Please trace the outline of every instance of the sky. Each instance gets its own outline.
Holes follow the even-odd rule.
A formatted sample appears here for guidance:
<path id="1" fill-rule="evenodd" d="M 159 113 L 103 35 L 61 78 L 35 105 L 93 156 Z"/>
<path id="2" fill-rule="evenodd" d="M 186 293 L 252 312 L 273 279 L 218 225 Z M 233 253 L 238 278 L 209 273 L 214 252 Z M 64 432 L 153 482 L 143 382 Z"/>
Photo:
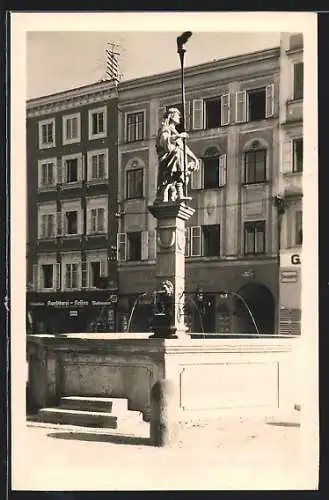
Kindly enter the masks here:
<path id="1" fill-rule="evenodd" d="M 176 37 L 180 35 L 182 31 L 154 32 L 139 32 L 55 31 L 28 31 L 26 35 L 27 59 L 27 99 L 38 97 L 93 83 L 101 79 L 105 71 L 105 50 L 108 43 L 113 42 L 119 44 L 120 60 L 120 70 L 123 75 L 122 80 L 131 79 L 181 68 L 177 52 Z M 280 45 L 280 32 L 250 32 L 246 33 L 222 32 L 208 32 L 194 31 L 191 38 L 186 45 L 185 66 L 190 66 L 214 60 L 263 49 Z"/>

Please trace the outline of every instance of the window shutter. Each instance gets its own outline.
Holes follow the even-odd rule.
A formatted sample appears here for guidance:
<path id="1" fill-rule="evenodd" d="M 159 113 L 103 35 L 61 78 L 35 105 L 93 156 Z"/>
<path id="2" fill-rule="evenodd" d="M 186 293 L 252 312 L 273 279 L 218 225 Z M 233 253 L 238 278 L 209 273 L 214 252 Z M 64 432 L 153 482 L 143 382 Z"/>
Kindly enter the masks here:
<path id="1" fill-rule="evenodd" d="M 107 261 L 108 260 L 101 260 L 100 263 L 100 277 L 106 277 L 108 276 Z"/>
<path id="2" fill-rule="evenodd" d="M 56 263 L 55 266 L 55 288 L 56 290 L 60 290 L 61 288 L 61 265 L 60 263 Z"/>
<path id="3" fill-rule="evenodd" d="M 68 219 L 66 215 L 66 212 L 63 212 L 62 215 L 62 234 L 66 235 L 68 232 Z"/>
<path id="4" fill-rule="evenodd" d="M 199 170 L 197 171 L 193 171 L 191 177 L 191 189 L 202 189 L 203 168 L 203 160 L 201 159 L 199 159 Z"/>
<path id="5" fill-rule="evenodd" d="M 185 230 L 185 257 L 191 256 L 190 255 L 190 227 L 187 227 Z"/>
<path id="6" fill-rule="evenodd" d="M 186 101 L 185 106 L 185 130 L 188 131 L 191 129 L 191 118 L 190 114 L 191 110 L 190 101 Z"/>
<path id="7" fill-rule="evenodd" d="M 219 156 L 218 164 L 219 172 L 219 186 L 223 186 L 226 185 L 226 180 L 227 162 L 227 158 L 226 154 L 223 154 Z"/>
<path id="8" fill-rule="evenodd" d="M 51 214 L 49 217 L 51 218 L 51 234 L 49 234 L 49 236 L 54 237 L 56 237 L 56 218 L 55 214 Z"/>
<path id="9" fill-rule="evenodd" d="M 77 211 L 77 234 L 82 234 L 83 232 L 83 228 L 82 224 L 83 220 L 82 215 L 82 211 L 81 206 Z"/>
<path id="10" fill-rule="evenodd" d="M 236 121 L 237 123 L 246 121 L 246 91 L 245 90 L 236 92 Z"/>
<path id="11" fill-rule="evenodd" d="M 57 163 L 57 184 L 62 184 L 63 182 L 63 174 L 62 159 L 60 158 Z"/>
<path id="12" fill-rule="evenodd" d="M 91 264 L 86 261 L 82 261 L 81 264 L 81 287 L 85 289 L 86 288 L 88 288 L 89 280 L 89 276 L 88 270 L 89 272 L 89 265 Z"/>
<path id="13" fill-rule="evenodd" d="M 201 99 L 196 99 L 194 100 L 193 101 L 193 107 L 192 122 L 193 120 L 192 127 L 194 129 L 202 129 L 203 127 L 203 100 Z"/>
<path id="14" fill-rule="evenodd" d="M 118 233 L 117 236 L 117 261 L 124 261 L 126 260 L 127 246 L 127 234 L 125 233 Z"/>
<path id="15" fill-rule="evenodd" d="M 201 256 L 201 226 L 192 226 L 191 229 L 191 237 L 190 235 L 191 243 L 191 256 Z"/>
<path id="16" fill-rule="evenodd" d="M 81 182 L 84 178 L 83 172 L 84 162 L 84 155 L 81 155 L 78 159 L 78 167 L 77 178 L 78 182 Z"/>
<path id="17" fill-rule="evenodd" d="M 230 95 L 229 93 L 221 96 L 221 126 L 228 125 L 230 121 Z"/>
<path id="18" fill-rule="evenodd" d="M 64 222 L 63 215 L 65 215 L 61 212 L 59 212 L 56 214 L 56 218 L 57 234 L 58 236 L 63 235 L 64 229 Z"/>
<path id="19" fill-rule="evenodd" d="M 265 114 L 266 118 L 273 116 L 274 112 L 274 85 L 273 83 L 271 84 L 266 86 L 266 109 Z"/>
<path id="20" fill-rule="evenodd" d="M 141 244 L 142 248 L 141 249 L 141 259 L 144 260 L 148 260 L 148 231 L 142 231 L 141 236 Z"/>
<path id="21" fill-rule="evenodd" d="M 46 215 L 44 214 L 43 213 L 40 217 L 40 230 L 39 235 L 40 238 L 44 238 L 46 235 Z"/>
<path id="22" fill-rule="evenodd" d="M 38 289 L 38 282 L 39 268 L 38 264 L 33 264 L 32 272 L 33 274 L 32 278 L 33 288 L 36 292 Z"/>
<path id="23" fill-rule="evenodd" d="M 292 142 L 293 141 L 289 140 L 283 143 L 282 158 L 282 169 L 283 173 L 290 172 L 292 171 Z"/>

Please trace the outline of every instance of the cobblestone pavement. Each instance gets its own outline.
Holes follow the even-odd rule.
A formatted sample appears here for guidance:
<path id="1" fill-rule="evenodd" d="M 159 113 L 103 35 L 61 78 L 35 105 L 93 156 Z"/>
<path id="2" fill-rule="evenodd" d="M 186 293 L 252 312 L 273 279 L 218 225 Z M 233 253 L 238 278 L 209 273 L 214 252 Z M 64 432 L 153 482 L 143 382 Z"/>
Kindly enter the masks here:
<path id="1" fill-rule="evenodd" d="M 13 488 L 32 490 L 91 490 L 202 489 L 304 489 L 306 479 L 302 462 L 299 415 L 298 411 L 285 418 L 266 419 L 241 417 L 219 419 L 209 422 L 188 422 L 181 426 L 178 443 L 168 448 L 156 448 L 149 445 L 149 424 L 141 422 L 132 428 L 127 423 L 119 430 L 107 429 L 96 429 L 29 422 L 25 428 L 21 451 L 16 458 L 14 470 L 15 476 Z"/>

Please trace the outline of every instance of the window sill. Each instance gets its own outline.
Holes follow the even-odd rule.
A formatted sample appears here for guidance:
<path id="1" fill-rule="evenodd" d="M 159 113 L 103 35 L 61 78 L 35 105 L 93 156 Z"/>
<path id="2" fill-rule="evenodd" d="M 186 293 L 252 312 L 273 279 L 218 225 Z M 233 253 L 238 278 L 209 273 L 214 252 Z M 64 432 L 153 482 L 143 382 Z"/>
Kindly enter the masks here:
<path id="1" fill-rule="evenodd" d="M 106 132 L 102 132 L 102 133 L 91 135 L 90 134 L 88 138 L 90 141 L 95 140 L 102 139 L 107 137 L 107 133 Z"/>
<path id="2" fill-rule="evenodd" d="M 79 137 L 80 138 L 68 139 L 64 139 L 62 144 L 65 146 L 66 145 L 68 145 L 77 144 L 81 142 L 81 138 Z"/>
<path id="3" fill-rule="evenodd" d="M 42 192 L 56 191 L 57 190 L 57 186 L 55 183 L 54 185 L 44 186 L 38 186 L 38 191 L 39 193 Z"/>
<path id="4" fill-rule="evenodd" d="M 108 233 L 106 232 L 96 232 L 92 233 L 87 233 L 86 235 L 86 239 L 88 239 L 90 237 L 104 237 L 108 235 Z"/>
<path id="5" fill-rule="evenodd" d="M 147 137 L 143 137 L 143 138 L 130 141 L 126 140 L 125 139 L 124 144 L 130 144 L 139 143 L 147 139 L 145 138 Z"/>
<path id="6" fill-rule="evenodd" d="M 133 196 L 125 198 L 124 202 L 125 201 L 138 200 L 145 200 L 145 197 L 143 196 Z"/>
<path id="7" fill-rule="evenodd" d="M 303 102 L 303 97 L 297 97 L 299 98 L 295 98 L 289 99 L 286 101 L 287 105 L 292 104 L 304 103 Z"/>
<path id="8" fill-rule="evenodd" d="M 76 182 L 68 183 L 64 183 L 60 184 L 60 187 L 63 189 L 68 189 L 81 188 L 82 186 L 82 181 L 78 181 Z"/>
<path id="9" fill-rule="evenodd" d="M 265 180 L 264 181 L 252 182 L 246 183 L 242 183 L 241 186 L 243 187 L 256 186 L 268 184 L 269 181 Z"/>
<path id="10" fill-rule="evenodd" d="M 53 148 L 57 145 L 54 143 L 50 143 L 48 144 L 41 144 L 39 145 L 39 149 L 41 150 Z"/>
<path id="11" fill-rule="evenodd" d="M 302 169 L 301 171 L 294 171 L 284 172 L 283 174 L 284 176 L 288 176 L 292 175 L 295 176 L 302 175 L 303 173 Z"/>
<path id="12" fill-rule="evenodd" d="M 56 240 L 56 236 L 51 236 L 49 237 L 38 237 L 37 240 L 39 242 L 55 242 Z"/>
<path id="13" fill-rule="evenodd" d="M 88 187 L 92 185 L 107 184 L 109 180 L 108 177 L 106 178 L 96 179 L 88 180 L 86 184 L 87 186 Z"/>

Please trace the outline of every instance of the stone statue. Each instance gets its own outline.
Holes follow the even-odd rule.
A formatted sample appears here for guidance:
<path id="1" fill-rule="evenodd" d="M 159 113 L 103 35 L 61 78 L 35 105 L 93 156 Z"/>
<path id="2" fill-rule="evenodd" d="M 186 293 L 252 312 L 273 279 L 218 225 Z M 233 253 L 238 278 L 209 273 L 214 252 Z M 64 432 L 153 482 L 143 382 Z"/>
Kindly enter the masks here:
<path id="1" fill-rule="evenodd" d="M 185 132 L 179 133 L 175 127 L 180 123 L 181 115 L 180 111 L 176 108 L 171 108 L 165 113 L 156 141 L 156 149 L 158 157 L 158 182 L 156 200 L 166 202 L 187 199 L 184 195 L 184 189 L 188 184 L 192 171 L 199 169 L 199 161 L 188 146 L 184 145 L 184 141 L 189 135 Z M 186 174 L 184 176 L 184 148 L 185 150 Z"/>

